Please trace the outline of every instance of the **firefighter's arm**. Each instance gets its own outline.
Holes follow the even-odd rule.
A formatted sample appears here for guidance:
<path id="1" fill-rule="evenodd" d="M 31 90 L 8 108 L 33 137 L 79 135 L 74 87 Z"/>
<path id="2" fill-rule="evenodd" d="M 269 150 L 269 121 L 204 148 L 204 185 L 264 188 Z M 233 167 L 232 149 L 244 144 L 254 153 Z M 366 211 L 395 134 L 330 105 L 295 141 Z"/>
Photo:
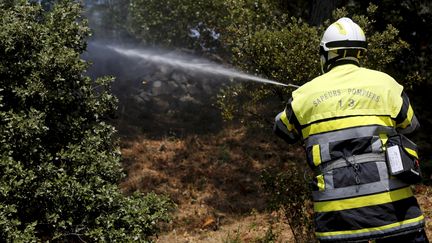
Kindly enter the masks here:
<path id="1" fill-rule="evenodd" d="M 414 113 L 413 109 L 411 105 L 408 97 L 405 92 L 402 92 L 402 95 L 403 103 L 400 111 L 396 118 L 396 129 L 402 134 L 406 134 L 411 133 L 420 127 L 420 125 Z"/>
<path id="2" fill-rule="evenodd" d="M 278 136 L 285 140 L 288 143 L 292 144 L 296 142 L 300 139 L 299 133 L 296 127 L 297 122 L 298 123 L 294 113 L 292 110 L 291 105 L 291 100 L 292 102 L 291 98 L 284 111 L 280 112 L 275 118 L 275 123 L 273 129 L 274 133 Z"/>

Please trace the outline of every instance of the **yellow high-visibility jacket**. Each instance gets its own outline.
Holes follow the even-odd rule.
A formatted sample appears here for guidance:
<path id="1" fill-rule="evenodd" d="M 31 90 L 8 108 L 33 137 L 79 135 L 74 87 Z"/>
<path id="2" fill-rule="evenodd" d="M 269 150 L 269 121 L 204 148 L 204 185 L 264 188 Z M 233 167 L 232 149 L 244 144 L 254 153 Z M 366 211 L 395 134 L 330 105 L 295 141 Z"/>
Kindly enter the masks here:
<path id="1" fill-rule="evenodd" d="M 345 64 L 334 67 L 327 73 L 316 78 L 294 91 L 286 109 L 276 116 L 274 132 L 289 143 L 293 143 L 299 140 L 303 141 L 309 165 L 317 172 L 312 195 L 314 203 L 316 235 L 321 242 L 330 241 L 344 241 L 373 239 L 418 230 L 424 226 L 424 217 L 412 192 L 410 186 L 389 174 L 384 153 L 387 137 L 399 133 L 410 133 L 419 126 L 408 98 L 403 91 L 403 87 L 387 74 L 349 64 Z"/>

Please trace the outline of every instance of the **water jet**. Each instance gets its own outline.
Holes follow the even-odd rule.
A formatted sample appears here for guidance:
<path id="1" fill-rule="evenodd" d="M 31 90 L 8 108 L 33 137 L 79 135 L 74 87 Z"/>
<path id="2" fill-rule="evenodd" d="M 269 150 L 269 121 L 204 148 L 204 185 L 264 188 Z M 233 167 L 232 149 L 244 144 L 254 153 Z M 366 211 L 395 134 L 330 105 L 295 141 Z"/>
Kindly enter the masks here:
<path id="1" fill-rule="evenodd" d="M 219 64 L 214 63 L 202 58 L 198 58 L 189 56 L 172 53 L 164 54 L 159 53 L 153 50 L 125 48 L 123 47 L 112 45 L 107 45 L 106 47 L 122 55 L 132 58 L 136 58 L 158 64 L 162 64 L 196 73 L 201 73 L 213 75 L 218 75 L 246 80 L 288 87 L 298 88 L 299 86 L 292 84 L 288 84 L 282 83 L 268 79 L 259 77 L 241 72 L 234 69 L 225 67 Z"/>

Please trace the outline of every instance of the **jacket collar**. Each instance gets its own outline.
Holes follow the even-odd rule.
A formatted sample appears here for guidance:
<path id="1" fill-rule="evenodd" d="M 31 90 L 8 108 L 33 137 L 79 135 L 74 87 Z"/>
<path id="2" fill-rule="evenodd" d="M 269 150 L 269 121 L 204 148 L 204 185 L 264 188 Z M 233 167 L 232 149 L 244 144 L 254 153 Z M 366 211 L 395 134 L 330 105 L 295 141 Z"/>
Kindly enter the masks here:
<path id="1" fill-rule="evenodd" d="M 334 68 L 335 67 L 342 65 L 349 64 L 353 64 L 359 67 L 360 67 L 360 65 L 358 59 L 354 58 L 341 58 L 343 59 L 339 59 L 335 61 L 335 62 L 331 64 L 330 69 L 330 70 Z"/>

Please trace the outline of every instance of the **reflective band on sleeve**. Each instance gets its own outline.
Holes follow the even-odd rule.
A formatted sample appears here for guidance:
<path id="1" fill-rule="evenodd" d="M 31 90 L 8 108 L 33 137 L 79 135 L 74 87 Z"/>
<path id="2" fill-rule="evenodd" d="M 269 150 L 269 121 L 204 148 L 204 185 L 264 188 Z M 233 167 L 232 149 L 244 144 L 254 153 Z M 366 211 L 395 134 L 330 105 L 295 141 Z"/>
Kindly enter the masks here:
<path id="1" fill-rule="evenodd" d="M 321 156 L 320 145 L 316 144 L 318 145 L 313 145 L 312 150 L 312 156 L 314 165 L 317 166 L 321 164 Z"/>
<path id="2" fill-rule="evenodd" d="M 287 117 L 286 110 L 284 110 L 281 115 L 280 118 L 281 120 L 285 125 L 290 132 L 294 130 L 294 126 L 290 123 Z"/>
<path id="3" fill-rule="evenodd" d="M 364 126 L 376 125 L 394 127 L 395 123 L 390 117 L 386 116 L 355 116 L 353 117 L 341 118 L 312 124 L 303 129 L 302 130 L 302 134 L 305 139 L 311 135 L 332 131 L 355 127 Z"/>
<path id="4" fill-rule="evenodd" d="M 325 185 L 324 176 L 322 175 L 318 175 L 317 178 L 317 186 L 319 190 L 320 191 L 324 191 L 325 189 Z"/>
<path id="5" fill-rule="evenodd" d="M 276 120 L 275 122 L 275 126 L 285 134 L 289 134 L 290 133 L 284 123 L 280 120 Z"/>
<path id="6" fill-rule="evenodd" d="M 411 105 L 410 105 L 407 112 L 407 117 L 402 123 L 397 125 L 398 128 L 402 128 L 403 129 L 409 126 L 411 123 L 414 113 L 412 108 Z"/>
<path id="7" fill-rule="evenodd" d="M 285 110 L 281 113 L 280 118 L 281 120 L 288 128 L 289 122 L 286 115 L 286 111 Z"/>
<path id="8" fill-rule="evenodd" d="M 413 194 L 410 187 L 406 187 L 404 188 L 388 192 L 381 193 L 372 195 L 353 198 L 347 199 L 337 200 L 325 202 L 314 202 L 314 208 L 315 212 L 325 212 L 343 210 L 363 207 L 381 204 L 395 201 L 399 200 L 413 196 Z"/>
<path id="9" fill-rule="evenodd" d="M 337 231 L 329 232 L 317 232 L 315 233 L 317 237 L 321 238 L 326 237 L 337 236 L 342 235 L 353 236 L 359 234 L 366 233 L 370 233 L 378 231 L 382 232 L 392 228 L 406 228 L 403 226 L 407 226 L 415 224 L 421 223 L 424 221 L 424 217 L 422 214 L 421 216 L 414 218 L 382 226 L 378 227 L 368 228 L 356 230 Z"/>

